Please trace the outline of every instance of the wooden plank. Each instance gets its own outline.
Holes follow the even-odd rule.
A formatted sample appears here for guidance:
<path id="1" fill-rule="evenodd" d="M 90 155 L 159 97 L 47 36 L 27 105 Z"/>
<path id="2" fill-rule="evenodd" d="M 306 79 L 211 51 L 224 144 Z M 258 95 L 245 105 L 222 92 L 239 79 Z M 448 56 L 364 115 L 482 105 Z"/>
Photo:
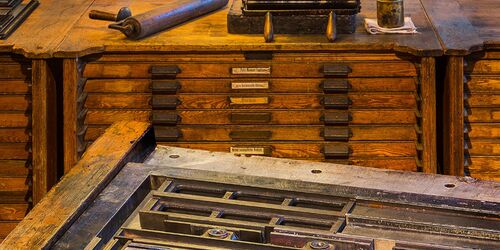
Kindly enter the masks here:
<path id="1" fill-rule="evenodd" d="M 446 77 L 445 75 L 443 103 L 444 103 L 443 112 L 444 119 L 443 124 L 443 173 L 448 175 L 463 176 L 464 174 L 464 85 L 462 84 L 464 75 L 463 68 L 463 58 L 458 56 L 450 56 L 447 60 Z"/>
<path id="2" fill-rule="evenodd" d="M 8 177 L 10 178 L 4 177 L 0 177 L 0 192 L 27 192 L 29 187 L 28 186 L 28 181 L 26 178 L 20 177 Z"/>
<path id="3" fill-rule="evenodd" d="M 57 160 L 58 156 L 57 133 L 58 129 L 57 122 L 57 102 L 56 83 L 52 71 L 46 60 L 33 60 L 33 110 L 32 119 L 35 121 L 32 127 L 33 141 L 32 145 L 33 155 L 33 204 L 37 204 L 48 191 L 57 181 Z"/>
<path id="4" fill-rule="evenodd" d="M 469 107 L 500 107 L 500 96 L 499 94 L 489 93 L 472 93 L 470 94 L 465 94 L 469 97 L 468 98 L 466 102 L 468 103 Z"/>
<path id="5" fill-rule="evenodd" d="M 77 164 L 39 203 L 4 241 L 0 247 L 7 249 L 36 249 L 50 247 L 61 234 L 88 206 L 116 174 L 120 171 L 121 167 L 129 161 L 142 161 L 146 154 L 152 150 L 151 134 L 145 135 L 149 127 L 149 123 L 123 121 L 109 128 L 104 136 L 100 138 L 90 147 Z M 59 197 L 66 197 L 64 200 Z"/>
<path id="6" fill-rule="evenodd" d="M 471 122 L 500 122 L 500 108 L 472 108 L 467 110 L 468 117 L 468 121 Z"/>
<path id="7" fill-rule="evenodd" d="M 469 172 L 472 177 L 481 179 L 486 180 L 491 180 L 500 181 L 500 157 L 472 157 L 468 160 L 472 163 L 468 167 Z"/>
<path id="8" fill-rule="evenodd" d="M 28 166 L 28 162 L 23 160 L 0 160 L 0 177 L 24 177 L 28 176 L 29 172 Z"/>
<path id="9" fill-rule="evenodd" d="M 25 111 L 31 108 L 31 96 L 29 95 L 0 95 L 0 111 Z"/>
<path id="10" fill-rule="evenodd" d="M 492 93 L 499 93 L 500 91 L 500 77 L 493 77 L 479 76 L 473 75 L 475 76 L 471 76 L 467 83 L 467 90 L 473 93 L 479 93 L 483 92 Z"/>
<path id="11" fill-rule="evenodd" d="M 28 212 L 29 206 L 28 204 L 0 204 L 0 221 L 21 221 Z"/>
<path id="12" fill-rule="evenodd" d="M 21 112 L 12 112 L 4 113 L 0 112 L 0 128 L 25 127 L 31 127 L 31 123 L 30 114 L 28 114 Z"/>
<path id="13" fill-rule="evenodd" d="M 63 62 L 63 103 L 63 135 L 65 139 L 63 140 L 64 156 L 64 172 L 68 173 L 78 160 L 77 144 L 78 146 L 77 137 L 77 99 L 79 76 L 77 59 L 65 59 Z"/>
<path id="14" fill-rule="evenodd" d="M 274 79 L 270 80 L 254 79 L 241 80 L 221 79 L 210 79 L 188 79 L 176 80 L 181 86 L 177 93 L 245 93 L 249 92 L 254 93 L 266 92 L 275 93 L 323 93 L 323 89 L 320 86 L 323 80 L 317 79 Z M 416 82 L 414 78 L 351 78 L 348 80 L 351 92 L 362 92 L 366 91 L 375 92 L 409 92 L 416 91 Z M 87 93 L 149 93 L 151 90 L 151 79 L 89 79 L 84 86 Z M 249 83 L 256 82 L 265 82 L 269 84 L 269 89 L 258 89 L 240 90 L 231 88 L 231 83 L 238 83 L 241 82 Z"/>
<path id="15" fill-rule="evenodd" d="M 13 94 L 26 94 L 31 93 L 30 88 L 31 83 L 31 79 L 27 80 L 1 80 L 0 83 L 0 93 Z"/>
<path id="16" fill-rule="evenodd" d="M 228 109 L 233 108 L 237 105 L 230 102 L 230 97 L 239 98 L 268 98 L 268 104 L 244 104 L 238 105 L 238 108 L 247 109 L 255 109 L 259 108 L 272 109 L 320 109 L 324 107 L 322 103 L 324 95 L 312 95 L 302 94 L 300 95 L 286 94 L 281 95 L 277 94 L 246 94 L 224 95 L 204 95 L 191 94 L 187 95 L 176 95 L 180 103 L 176 109 Z M 365 108 L 369 109 L 382 108 L 393 108 L 397 109 L 416 108 L 416 101 L 413 93 L 398 93 L 398 94 L 380 93 L 365 93 L 361 94 L 351 93 L 348 95 L 351 102 L 350 107 L 355 108 Z M 146 109 L 150 108 L 151 98 L 151 94 L 89 94 L 85 106 L 89 109 L 116 109 L 120 108 L 139 109 Z"/>
<path id="17" fill-rule="evenodd" d="M 466 72 L 473 74 L 478 74 L 483 75 L 481 74 L 490 75 L 500 75 L 500 60 L 480 60 L 473 63 L 471 63 L 467 64 L 465 68 Z"/>
<path id="18" fill-rule="evenodd" d="M 231 74 L 233 68 L 270 68 L 270 73 L 261 75 L 255 74 L 241 75 L 236 75 L 240 78 L 271 77 L 298 78 L 324 77 L 323 68 L 327 63 L 320 64 L 296 63 L 252 63 L 245 62 L 241 63 L 224 64 L 224 63 L 211 64 L 207 63 L 176 63 L 174 65 L 180 68 L 181 72 L 176 77 L 180 79 L 187 78 L 228 78 L 237 74 Z M 341 64 L 350 67 L 352 71 L 349 75 L 351 77 L 411 77 L 417 76 L 417 70 L 414 64 L 410 62 L 389 62 L 378 63 L 380 62 L 345 62 Z M 86 65 L 83 71 L 83 77 L 88 78 L 151 78 L 150 70 L 153 64 L 147 63 L 91 63 Z M 154 64 L 156 66 L 165 66 L 165 64 Z"/>
<path id="19" fill-rule="evenodd" d="M 500 156 L 500 138 L 496 138 L 491 140 L 483 139 L 471 139 L 467 142 L 466 143 L 468 146 L 468 151 L 470 155 L 475 156 Z"/>
<path id="20" fill-rule="evenodd" d="M 441 1 L 425 0 L 421 0 L 426 12 L 439 36 L 441 43 L 443 46 L 447 55 L 465 55 L 482 49 L 483 42 L 475 28 L 467 17 L 463 12 L 460 4 L 454 0 Z"/>
<path id="21" fill-rule="evenodd" d="M 421 58 L 422 62 L 421 75 L 421 93 L 422 105 L 421 103 L 422 111 L 422 124 L 423 138 L 422 142 L 423 146 L 422 162 L 423 168 L 423 172 L 437 174 L 437 134 L 436 103 L 436 82 L 435 63 L 435 59 L 430 57 Z"/>
<path id="22" fill-rule="evenodd" d="M 10 64 L 2 63 L 4 64 L 0 64 L 0 79 L 12 79 L 25 80 L 29 79 L 29 75 L 30 75 L 27 69 L 27 65 L 25 65 L 18 63 L 14 63 Z"/>
<path id="23" fill-rule="evenodd" d="M 30 142 L 31 140 L 31 131 L 27 129 L 23 128 L 0 128 L 0 143 L 5 142 Z"/>
<path id="24" fill-rule="evenodd" d="M 0 143 L 0 160 L 27 160 L 30 155 L 30 151 L 31 145 L 28 143 Z"/>
<path id="25" fill-rule="evenodd" d="M 394 110 L 380 109 L 375 112 L 372 110 L 349 110 L 351 118 L 350 124 L 371 124 L 375 125 L 380 124 L 416 124 L 415 110 Z M 115 122 L 125 120 L 150 121 L 151 111 L 147 110 L 125 110 L 89 110 L 84 124 L 95 125 L 109 125 Z M 243 110 L 205 110 L 201 111 L 197 110 L 189 111 L 182 110 L 180 111 L 167 111 L 164 113 L 175 113 L 180 115 L 181 119 L 180 124 L 194 125 L 205 124 L 203 125 L 231 124 L 231 113 L 241 113 Z M 325 123 L 321 119 L 324 112 L 317 110 L 308 110 L 304 111 L 298 110 L 265 110 L 271 114 L 271 121 L 267 124 L 278 125 L 317 125 Z M 261 110 L 248 110 L 248 112 L 264 112 Z"/>
<path id="26" fill-rule="evenodd" d="M 468 135 L 470 138 L 485 139 L 491 139 L 500 138 L 500 124 L 496 123 L 473 123 L 475 124 L 470 124 L 466 125 L 468 128 Z"/>
<path id="27" fill-rule="evenodd" d="M 292 143 L 274 142 L 243 142 L 239 143 L 235 142 L 229 143 L 190 143 L 174 142 L 172 143 L 159 143 L 162 145 L 172 146 L 176 147 L 198 149 L 219 152 L 230 152 L 230 148 L 236 146 L 259 147 L 263 147 L 267 146 L 272 148 L 271 157 L 286 158 L 325 158 L 322 152 L 324 145 L 338 145 L 338 143 L 320 143 L 296 142 Z M 350 153 L 350 157 L 364 157 L 368 158 L 373 157 L 409 157 L 416 156 L 416 147 L 415 142 L 349 142 Z"/>

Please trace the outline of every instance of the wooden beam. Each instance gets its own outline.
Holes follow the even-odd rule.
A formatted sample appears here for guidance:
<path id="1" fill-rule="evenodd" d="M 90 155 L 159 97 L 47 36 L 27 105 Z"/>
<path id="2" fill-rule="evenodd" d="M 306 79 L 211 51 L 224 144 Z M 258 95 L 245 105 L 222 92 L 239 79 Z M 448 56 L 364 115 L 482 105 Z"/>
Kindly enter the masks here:
<path id="1" fill-rule="evenodd" d="M 443 113 L 444 117 L 443 130 L 443 148 L 444 174 L 459 176 L 464 176 L 464 64 L 463 57 L 457 56 L 450 56 L 447 60 L 447 65 L 444 86 L 444 102 Z"/>
<path id="2" fill-rule="evenodd" d="M 63 139 L 64 157 L 64 172 L 68 173 L 71 168 L 75 165 L 78 160 L 77 145 L 78 145 L 76 133 L 77 133 L 77 102 L 78 84 L 79 76 L 77 59 L 64 59 L 63 64 L 63 121 L 64 119 L 63 128 L 63 133 L 64 141 Z"/>
<path id="3" fill-rule="evenodd" d="M 57 181 L 57 112 L 56 83 L 51 70 L 46 60 L 33 60 L 32 67 L 33 68 L 32 79 L 33 84 L 32 89 L 32 126 L 33 176 L 33 204 L 38 203 L 41 199 Z"/>
<path id="4" fill-rule="evenodd" d="M 421 72 L 421 88 L 422 110 L 423 116 L 422 120 L 423 140 L 423 154 L 422 158 L 423 168 L 423 172 L 428 173 L 437 173 L 437 144 L 436 101 L 436 84 L 435 59 L 432 57 L 423 57 L 421 64 L 422 65 Z"/>
<path id="5" fill-rule="evenodd" d="M 105 134 L 91 145 L 80 161 L 74 167 L 39 203 L 2 243 L 0 249 L 34 249 L 49 248 L 87 207 L 120 170 L 128 162 L 142 162 L 147 155 L 155 149 L 154 137 L 149 123 L 130 121 L 124 121 L 115 124 L 106 130 Z"/>

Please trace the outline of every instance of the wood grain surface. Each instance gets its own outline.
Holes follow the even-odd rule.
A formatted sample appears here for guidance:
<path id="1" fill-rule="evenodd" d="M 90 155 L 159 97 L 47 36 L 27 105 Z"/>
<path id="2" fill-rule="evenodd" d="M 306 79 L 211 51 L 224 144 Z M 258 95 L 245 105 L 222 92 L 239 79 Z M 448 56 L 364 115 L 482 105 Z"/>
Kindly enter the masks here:
<path id="1" fill-rule="evenodd" d="M 108 129 L 105 136 L 98 139 L 94 145 L 90 147 L 82 159 L 40 202 L 5 240 L 0 246 L 0 249 L 38 249 L 50 246 L 60 233 L 73 221 L 102 190 L 121 168 L 125 164 L 132 159 L 142 161 L 142 157 L 133 150 L 141 144 L 141 140 L 149 127 L 149 123 L 123 121 Z M 0 235 L 5 236 L 8 228 L 0 226 L 6 233 Z M 146 146 L 140 154 L 149 152 Z M 67 199 L 58 199 L 65 196 Z M 47 211 L 58 211 L 55 213 Z M 74 190 L 79 190 L 75 194 Z"/>
<path id="2" fill-rule="evenodd" d="M 375 1 L 362 0 L 361 4 L 363 8 L 357 20 L 357 29 L 355 35 L 339 35 L 334 43 L 329 43 L 323 35 L 294 35 L 277 35 L 274 43 L 265 43 L 262 35 L 236 35 L 227 33 L 226 22 L 226 16 L 232 1 L 223 9 L 168 30 L 138 41 L 128 40 L 119 32 L 108 29 L 106 24 L 101 21 L 87 19 L 88 11 L 84 12 L 82 16 L 70 31 L 55 55 L 61 57 L 77 57 L 99 52 L 168 51 L 204 51 L 277 50 L 337 51 L 341 50 L 360 51 L 390 51 L 407 52 L 418 55 L 441 55 L 441 47 L 432 27 L 425 14 L 419 0 L 406 0 L 405 5 L 406 14 L 411 17 L 421 33 L 414 35 L 389 35 L 379 36 L 369 35 L 363 28 L 363 17 L 376 18 L 376 5 Z M 143 13 L 165 3 L 165 0 L 134 1 L 128 0 L 105 1 L 95 1 L 90 8 L 113 12 L 124 6 L 128 6 L 135 13 Z"/>

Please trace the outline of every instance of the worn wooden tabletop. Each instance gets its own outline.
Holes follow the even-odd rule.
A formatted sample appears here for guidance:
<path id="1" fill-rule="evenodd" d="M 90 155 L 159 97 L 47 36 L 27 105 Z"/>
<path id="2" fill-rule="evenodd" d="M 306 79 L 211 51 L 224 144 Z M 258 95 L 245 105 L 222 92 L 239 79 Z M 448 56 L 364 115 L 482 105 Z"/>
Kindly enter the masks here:
<path id="1" fill-rule="evenodd" d="M 107 52 L 192 51 L 287 50 L 333 51 L 340 50 L 368 50 L 408 52 L 416 55 L 437 56 L 441 55 L 441 46 L 423 10 L 420 0 L 405 0 L 406 15 L 411 17 L 421 33 L 410 35 L 371 35 L 366 32 L 363 26 L 364 17 L 376 18 L 376 1 L 370 0 L 361 0 L 362 10 L 358 16 L 357 29 L 355 34 L 340 35 L 334 43 L 329 43 L 324 35 L 275 35 L 275 43 L 265 43 L 262 35 L 240 35 L 228 34 L 226 24 L 226 15 L 233 1 L 230 0 L 229 4 L 223 9 L 168 30 L 161 32 L 139 41 L 126 39 L 122 33 L 107 28 L 109 22 L 89 19 L 87 10 L 75 24 L 59 47 L 56 56 L 69 58 L 107 51 Z M 95 1 L 90 8 L 105 11 L 115 12 L 123 6 L 129 6 L 133 14 L 139 14 L 163 5 L 171 0 L 146 0 L 142 1 L 122 0 L 114 0 L 112 1 Z"/>
<path id="2" fill-rule="evenodd" d="M 41 0 L 39 5 L 23 23 L 19 26 L 17 30 L 13 33 L 5 40 L 0 40 L 0 52 L 12 52 L 23 55 L 30 58 L 47 58 L 51 57 L 58 47 L 61 42 L 65 37 L 65 35 L 82 14 L 86 12 L 93 0 L 73 0 L 69 1 L 47 0 Z"/>

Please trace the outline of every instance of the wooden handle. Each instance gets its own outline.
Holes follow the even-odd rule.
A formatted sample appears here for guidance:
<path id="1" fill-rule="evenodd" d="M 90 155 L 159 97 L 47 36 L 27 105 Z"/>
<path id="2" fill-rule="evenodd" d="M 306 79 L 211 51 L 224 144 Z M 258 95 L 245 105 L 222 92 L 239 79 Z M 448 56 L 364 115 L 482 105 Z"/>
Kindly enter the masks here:
<path id="1" fill-rule="evenodd" d="M 132 14 L 129 8 L 125 7 L 122 7 L 117 14 L 101 11 L 95 10 L 91 10 L 89 14 L 89 18 L 91 19 L 100 20 L 112 21 L 117 22 L 125 19 L 131 16 Z"/>
<path id="2" fill-rule="evenodd" d="M 164 126 L 154 126 L 154 130 L 155 136 L 157 141 L 162 142 L 174 142 L 178 140 L 181 136 L 181 133 L 178 128 L 174 127 Z"/>
<path id="3" fill-rule="evenodd" d="M 271 121 L 272 115 L 271 113 L 231 113 L 230 115 L 230 119 L 232 123 L 239 124 L 256 124 L 254 123 L 261 124 L 268 123 Z"/>
<path id="4" fill-rule="evenodd" d="M 267 12 L 266 16 L 265 14 L 264 34 L 264 38 L 266 43 L 269 43 L 274 41 L 274 34 L 273 25 L 272 16 L 271 12 Z"/>
<path id="5" fill-rule="evenodd" d="M 336 18 L 336 14 L 333 12 L 335 11 L 331 11 L 328 18 L 326 33 L 326 38 L 327 36 L 328 41 L 333 42 L 336 40 L 337 35 Z"/>
<path id="6" fill-rule="evenodd" d="M 181 86 L 179 82 L 174 80 L 152 80 L 151 83 L 151 88 L 154 94 L 155 93 L 174 94 L 181 88 Z"/>
<path id="7" fill-rule="evenodd" d="M 334 145 L 325 145 L 323 151 L 325 158 L 333 159 L 337 159 L 339 158 L 344 159 L 349 157 L 350 152 L 349 148 L 347 144 L 338 144 Z"/>
<path id="8" fill-rule="evenodd" d="M 177 105 L 181 104 L 180 103 L 179 99 L 175 96 L 169 95 L 153 95 L 151 104 L 153 109 L 176 109 Z"/>
<path id="9" fill-rule="evenodd" d="M 272 135 L 272 131 L 231 131 L 229 135 L 233 140 L 267 140 L 271 139 Z"/>

